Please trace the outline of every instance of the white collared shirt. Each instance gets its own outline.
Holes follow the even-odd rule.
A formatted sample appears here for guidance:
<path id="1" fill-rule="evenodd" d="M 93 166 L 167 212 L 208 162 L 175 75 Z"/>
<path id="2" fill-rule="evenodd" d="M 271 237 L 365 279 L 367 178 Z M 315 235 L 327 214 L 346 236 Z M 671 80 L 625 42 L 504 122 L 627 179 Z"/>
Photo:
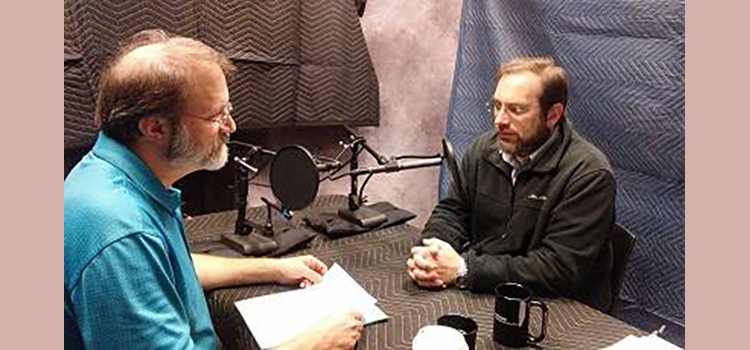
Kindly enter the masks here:
<path id="1" fill-rule="evenodd" d="M 514 186 L 519 172 L 524 170 L 524 165 L 528 164 L 532 160 L 533 160 L 538 153 L 542 147 L 541 147 L 536 151 L 529 156 L 525 158 L 521 159 L 502 152 L 502 150 L 499 150 L 501 156 L 504 161 L 512 166 L 512 170 L 511 175 L 512 179 L 512 183 Z"/>

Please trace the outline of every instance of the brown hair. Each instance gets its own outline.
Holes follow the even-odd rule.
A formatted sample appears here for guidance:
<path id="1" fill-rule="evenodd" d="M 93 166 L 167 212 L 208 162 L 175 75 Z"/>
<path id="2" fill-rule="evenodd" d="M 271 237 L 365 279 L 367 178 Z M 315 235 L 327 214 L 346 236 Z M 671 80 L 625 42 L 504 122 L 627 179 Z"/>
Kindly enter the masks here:
<path id="1" fill-rule="evenodd" d="M 507 74 L 512 74 L 524 72 L 530 72 L 535 74 L 541 78 L 542 84 L 542 94 L 539 101 L 541 106 L 542 111 L 545 115 L 551 106 L 557 103 L 562 103 L 564 108 L 567 103 L 568 81 L 566 72 L 562 67 L 556 64 L 552 58 L 546 57 L 518 57 L 502 65 L 499 72 L 496 76 L 496 81 L 499 81 L 501 77 Z"/>
<path id="2" fill-rule="evenodd" d="M 124 144 L 129 145 L 139 137 L 138 122 L 143 117 L 158 115 L 171 121 L 176 121 L 179 115 L 184 112 L 189 94 L 193 85 L 191 70 L 196 62 L 205 62 L 217 64 L 229 80 L 235 68 L 226 56 L 198 41 L 193 39 L 171 35 L 159 29 L 139 32 L 124 42 L 107 65 L 99 80 L 99 92 L 97 100 L 95 115 L 96 124 L 109 136 Z M 122 63 L 127 60 L 128 55 L 137 49 L 154 44 L 159 53 L 135 65 Z"/>

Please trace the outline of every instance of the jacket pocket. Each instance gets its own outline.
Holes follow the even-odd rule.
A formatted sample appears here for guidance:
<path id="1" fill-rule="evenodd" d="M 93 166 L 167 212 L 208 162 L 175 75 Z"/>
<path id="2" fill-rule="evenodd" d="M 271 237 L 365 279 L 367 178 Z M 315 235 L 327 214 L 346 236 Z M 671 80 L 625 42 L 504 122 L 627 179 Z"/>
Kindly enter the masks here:
<path id="1" fill-rule="evenodd" d="M 511 250 L 515 250 L 520 252 L 524 252 L 534 247 L 537 242 L 534 242 L 534 233 L 539 224 L 539 218 L 543 205 L 546 201 L 532 198 L 525 198 L 518 201 L 513 211 L 511 218 L 508 222 L 505 234 L 503 238 L 505 242 Z"/>

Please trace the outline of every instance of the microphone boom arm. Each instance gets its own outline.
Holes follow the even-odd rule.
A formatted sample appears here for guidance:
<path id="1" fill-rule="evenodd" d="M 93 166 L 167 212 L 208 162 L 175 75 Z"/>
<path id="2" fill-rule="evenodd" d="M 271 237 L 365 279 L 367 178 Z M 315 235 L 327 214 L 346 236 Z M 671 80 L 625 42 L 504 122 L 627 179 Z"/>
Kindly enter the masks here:
<path id="1" fill-rule="evenodd" d="M 346 176 L 357 176 L 367 174 L 397 172 L 403 170 L 435 166 L 440 165 L 443 160 L 442 156 L 431 158 L 406 162 L 399 160 L 391 161 L 383 165 L 363 168 L 359 168 L 331 177 L 330 180 L 333 181 Z"/>
<path id="2" fill-rule="evenodd" d="M 322 165 L 316 164 L 317 168 L 322 171 L 335 170 L 324 179 L 333 181 L 350 175 L 351 181 L 351 188 L 348 198 L 348 206 L 351 211 L 355 211 L 363 204 L 364 200 L 363 196 L 364 188 L 372 174 L 387 172 L 396 172 L 402 170 L 441 165 L 445 155 L 425 156 L 404 156 L 388 158 L 381 155 L 368 145 L 365 138 L 357 135 L 351 127 L 343 126 L 349 135 L 350 143 L 339 142 L 345 149 L 349 149 L 351 153 L 351 159 L 343 164 L 337 161 L 333 164 Z M 363 168 L 359 168 L 358 156 L 363 150 L 370 154 L 377 162 L 378 166 Z M 369 174 L 361 188 L 359 188 L 357 176 Z M 346 164 L 350 165 L 348 172 L 343 173 L 336 175 Z M 407 162 L 406 159 L 412 159 Z"/>

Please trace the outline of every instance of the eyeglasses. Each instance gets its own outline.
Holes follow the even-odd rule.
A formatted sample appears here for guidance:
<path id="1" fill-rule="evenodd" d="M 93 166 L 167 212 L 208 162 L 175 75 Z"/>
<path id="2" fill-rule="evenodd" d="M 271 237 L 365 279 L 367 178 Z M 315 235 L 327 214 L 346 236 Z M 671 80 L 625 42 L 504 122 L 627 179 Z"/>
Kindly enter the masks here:
<path id="1" fill-rule="evenodd" d="M 504 107 L 507 114 L 511 116 L 517 116 L 527 112 L 531 108 L 527 105 L 515 103 L 508 103 L 504 106 L 502 102 L 497 101 L 493 99 L 485 103 L 487 110 L 493 117 L 497 116 Z"/>
<path id="2" fill-rule="evenodd" d="M 496 115 L 499 110 L 497 107 L 496 103 L 493 101 L 491 100 L 487 102 L 486 101 L 485 105 L 487 112 L 491 114 L 492 116 Z"/>
<path id="3" fill-rule="evenodd" d="M 215 123 L 220 127 L 226 126 L 232 118 L 231 114 L 233 110 L 232 103 L 227 103 L 222 109 L 222 110 L 215 114 L 206 117 L 190 116 L 188 115 L 189 118 L 199 119 Z"/>

